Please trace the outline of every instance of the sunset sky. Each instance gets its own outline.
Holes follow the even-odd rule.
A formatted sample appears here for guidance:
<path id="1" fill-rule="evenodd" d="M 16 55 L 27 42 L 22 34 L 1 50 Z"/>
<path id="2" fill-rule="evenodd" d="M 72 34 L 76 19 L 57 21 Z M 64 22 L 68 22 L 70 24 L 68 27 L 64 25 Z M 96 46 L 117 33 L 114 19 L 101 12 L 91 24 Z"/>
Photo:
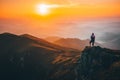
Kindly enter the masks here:
<path id="1" fill-rule="evenodd" d="M 98 42 L 105 42 L 109 40 L 113 39 L 114 36 L 117 36 L 117 38 L 120 38 L 120 36 L 117 34 L 120 34 L 120 0 L 0 0 L 0 33 L 7 32 L 9 32 L 17 34 L 22 34 L 26 33 L 31 34 L 38 37 L 56 36 L 65 37 L 72 37 L 84 39 L 88 39 L 91 33 L 93 32 L 96 34 Z M 41 4 L 45 4 L 45 8 L 43 10 L 44 15 L 40 12 L 41 7 L 37 7 L 41 5 Z M 46 7 L 47 5 L 47 9 Z"/>
<path id="2" fill-rule="evenodd" d="M 57 17 L 64 16 L 81 17 L 87 16 L 88 17 L 92 17 L 109 16 L 119 16 L 120 12 L 120 1 L 118 0 L 89 0 L 91 1 L 87 0 L 16 0 L 18 1 L 14 0 L 0 0 L 0 6 L 2 14 L 1 12 L 0 15 L 1 13 L 0 17 L 19 17 L 17 16 L 22 17 L 20 16 L 25 17 L 25 16 L 28 17 L 37 15 L 39 16 L 36 11 L 36 7 L 38 4 L 45 3 L 51 5 L 57 5 L 59 6 L 51 9 L 51 15 L 50 13 L 49 17 L 50 15 L 54 17 L 57 16 Z"/>

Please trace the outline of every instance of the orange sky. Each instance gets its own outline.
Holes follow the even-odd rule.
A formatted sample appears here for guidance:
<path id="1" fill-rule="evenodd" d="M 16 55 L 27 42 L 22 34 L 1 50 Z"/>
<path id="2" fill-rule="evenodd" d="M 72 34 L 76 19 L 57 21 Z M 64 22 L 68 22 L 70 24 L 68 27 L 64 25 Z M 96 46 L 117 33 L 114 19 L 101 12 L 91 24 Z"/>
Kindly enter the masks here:
<path id="1" fill-rule="evenodd" d="M 51 14 L 47 15 L 50 17 L 59 17 L 63 16 L 62 17 L 66 16 L 74 18 L 72 17 L 99 17 L 104 16 L 102 17 L 107 16 L 120 16 L 120 1 L 118 0 L 99 0 L 101 1 L 95 0 L 91 0 L 91 2 L 88 0 L 65 0 L 61 1 L 55 0 L 44 0 L 44 2 L 44 3 L 53 4 L 62 5 L 66 5 L 66 7 L 63 7 L 55 8 L 51 10 Z M 36 10 L 36 5 L 42 3 L 43 1 L 37 0 L 16 0 L 18 1 L 14 0 L 1 0 L 0 3 L 0 7 L 1 11 L 0 13 L 0 17 L 34 17 L 32 18 L 36 17 L 40 17 L 41 16 L 37 14 L 35 10 Z M 70 6 L 71 4 L 71 3 L 75 6 Z"/>
<path id="2" fill-rule="evenodd" d="M 120 26 L 120 0 L 0 0 L 0 33 L 7 32 L 9 32 L 17 34 L 22 34 L 26 33 L 31 34 L 38 37 L 54 36 L 69 37 L 75 37 L 83 39 L 88 39 L 91 33 L 94 32 L 97 36 L 97 38 L 100 42 L 101 37 L 106 37 L 104 38 L 110 37 L 105 34 L 110 34 L 118 35 L 120 31 L 119 24 Z M 63 7 L 59 7 L 50 9 L 50 13 L 47 15 L 43 16 L 37 13 L 36 10 L 36 5 L 41 4 L 41 3 L 45 3 L 51 5 L 58 5 Z"/>

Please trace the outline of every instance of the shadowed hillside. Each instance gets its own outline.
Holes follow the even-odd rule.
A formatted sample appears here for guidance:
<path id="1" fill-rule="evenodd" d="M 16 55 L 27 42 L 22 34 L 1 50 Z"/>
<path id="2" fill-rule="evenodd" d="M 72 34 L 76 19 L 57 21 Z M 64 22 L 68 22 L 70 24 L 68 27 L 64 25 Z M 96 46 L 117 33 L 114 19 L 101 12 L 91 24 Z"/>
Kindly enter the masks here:
<path id="1" fill-rule="evenodd" d="M 65 63 L 69 62 L 74 61 L 73 57 L 79 57 L 79 55 L 80 51 L 73 49 L 71 49 L 55 45 L 46 41 L 35 37 L 30 35 L 24 34 L 26 35 L 20 35 L 20 36 L 8 33 L 3 33 L 5 34 L 0 34 L 0 62 L 1 66 L 0 67 L 1 80 L 6 80 L 10 79 L 15 80 L 50 80 L 52 77 L 53 76 L 49 74 L 53 74 L 57 72 L 57 70 L 59 71 L 58 67 L 56 67 L 62 65 Z M 66 74 L 65 72 L 64 74 Z"/>
<path id="2" fill-rule="evenodd" d="M 0 34 L 0 80 L 118 80 L 120 79 L 119 75 L 120 73 L 120 51 L 107 49 L 99 47 L 86 47 L 82 52 L 78 50 L 70 48 L 62 47 L 48 42 L 44 40 L 27 34 L 21 35 L 20 36 L 8 33 L 7 33 Z"/>
<path id="3" fill-rule="evenodd" d="M 120 80 L 120 51 L 111 50 L 99 47 L 95 47 L 89 48 L 91 47 L 86 47 L 82 53 L 81 57 L 78 61 L 78 64 L 76 70 L 77 76 L 77 80 Z"/>

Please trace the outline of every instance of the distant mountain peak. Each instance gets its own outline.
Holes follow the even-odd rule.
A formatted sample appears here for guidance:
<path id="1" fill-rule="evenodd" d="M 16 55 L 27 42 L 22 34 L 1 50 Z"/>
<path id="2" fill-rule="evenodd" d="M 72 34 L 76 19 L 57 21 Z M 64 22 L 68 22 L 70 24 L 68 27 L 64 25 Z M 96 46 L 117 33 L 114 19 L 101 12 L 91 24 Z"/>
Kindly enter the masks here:
<path id="1" fill-rule="evenodd" d="M 21 34 L 23 35 L 19 35 L 22 36 L 33 36 L 29 34 Z"/>
<path id="2" fill-rule="evenodd" d="M 29 34 L 23 34 L 19 36 L 23 37 L 32 38 L 38 38 Z"/>
<path id="3" fill-rule="evenodd" d="M 17 35 L 10 33 L 6 32 L 1 34 L 0 35 L 9 36 L 17 36 Z"/>

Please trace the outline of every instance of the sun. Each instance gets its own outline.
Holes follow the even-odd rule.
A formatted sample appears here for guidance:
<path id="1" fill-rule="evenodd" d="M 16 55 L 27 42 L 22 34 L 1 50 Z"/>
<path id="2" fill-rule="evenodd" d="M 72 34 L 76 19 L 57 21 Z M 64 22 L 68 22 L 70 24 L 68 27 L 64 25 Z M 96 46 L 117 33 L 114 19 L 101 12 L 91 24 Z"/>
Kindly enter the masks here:
<path id="1" fill-rule="evenodd" d="M 36 10 L 37 14 L 44 16 L 50 14 L 51 13 L 53 9 L 63 7 L 58 4 L 50 4 L 40 3 L 42 4 L 38 4 L 36 7 Z"/>
<path id="2" fill-rule="evenodd" d="M 38 4 L 37 7 L 37 13 L 41 15 L 46 15 L 50 13 L 49 6 L 50 5 L 44 4 Z"/>

